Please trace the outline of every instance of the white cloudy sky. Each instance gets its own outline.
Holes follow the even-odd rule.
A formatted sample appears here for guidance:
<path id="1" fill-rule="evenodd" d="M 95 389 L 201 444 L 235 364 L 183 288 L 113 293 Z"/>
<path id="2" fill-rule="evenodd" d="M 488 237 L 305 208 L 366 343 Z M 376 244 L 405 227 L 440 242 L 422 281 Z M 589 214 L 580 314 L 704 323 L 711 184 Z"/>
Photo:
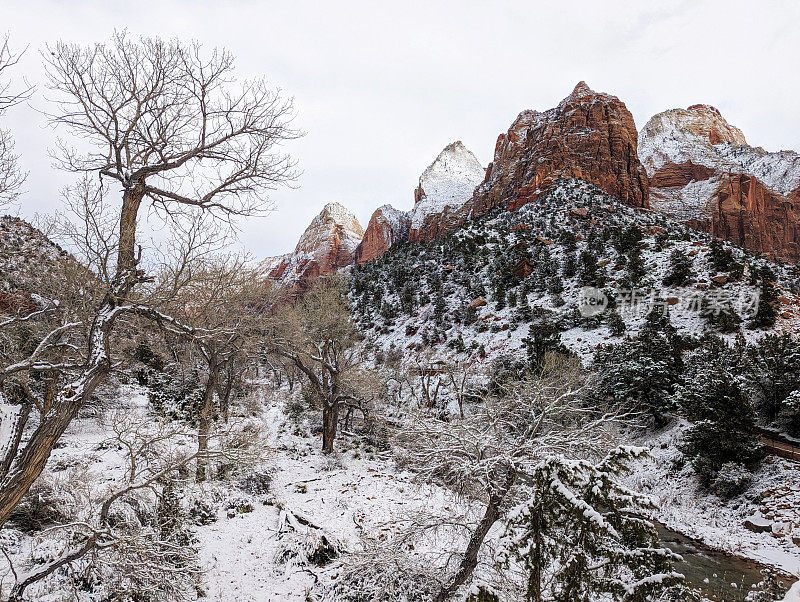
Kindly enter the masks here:
<path id="1" fill-rule="evenodd" d="M 114 28 L 128 28 L 131 33 L 200 40 L 208 46 L 224 46 L 235 52 L 241 76 L 263 74 L 295 98 L 299 125 L 308 134 L 291 148 L 303 171 L 298 188 L 274 194 L 279 209 L 269 216 L 242 224 L 241 244 L 258 257 L 291 250 L 305 226 L 327 201 L 339 201 L 351 209 L 365 226 L 373 209 L 387 202 L 408 210 L 419 175 L 447 143 L 460 138 L 484 164 L 490 162 L 496 138 L 524 108 L 546 109 L 560 101 L 581 78 L 596 90 L 611 92 L 626 102 L 640 129 L 654 112 L 701 102 L 716 105 L 730 121 L 744 131 L 750 143 L 770 149 L 800 149 L 800 35 L 800 2 L 699 1 L 622 2 L 557 0 L 542 2 L 461 1 L 323 2 L 167 1 L 125 0 L 50 2 L 3 0 L 1 26 L 16 47 L 30 46 L 17 72 L 38 83 L 41 71 L 40 48 L 58 39 L 87 43 L 107 39 Z M 9 113 L 3 126 L 12 130 L 30 178 L 19 211 L 24 217 L 57 208 L 59 191 L 70 176 L 53 171 L 46 151 L 55 138 L 35 109 L 46 106 L 41 90 L 30 103 Z"/>

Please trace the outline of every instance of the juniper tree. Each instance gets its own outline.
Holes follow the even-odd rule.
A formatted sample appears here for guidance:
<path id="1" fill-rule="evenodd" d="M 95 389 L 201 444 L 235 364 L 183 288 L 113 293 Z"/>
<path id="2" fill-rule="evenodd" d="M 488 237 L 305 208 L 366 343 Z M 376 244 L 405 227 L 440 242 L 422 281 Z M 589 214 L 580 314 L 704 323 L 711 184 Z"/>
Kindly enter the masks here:
<path id="1" fill-rule="evenodd" d="M 720 307 L 712 309 L 708 308 L 702 312 L 709 326 L 722 333 L 731 333 L 739 331 L 742 318 L 738 315 L 733 307 L 728 306 L 726 307 Z M 704 306 L 708 302 L 704 300 Z"/>
<path id="2" fill-rule="evenodd" d="M 724 465 L 732 463 L 741 465 L 750 470 L 754 469 L 763 456 L 762 448 L 755 425 L 755 414 L 743 391 L 729 370 L 718 360 L 718 356 L 713 347 L 705 346 L 692 353 L 688 361 L 684 383 L 677 388 L 676 400 L 683 413 L 693 419 L 693 425 L 688 429 L 682 449 L 691 460 L 694 468 L 706 483 L 710 483 Z"/>
<path id="3" fill-rule="evenodd" d="M 578 270 L 576 252 L 573 250 L 568 250 L 565 255 L 562 267 L 562 275 L 565 280 L 568 280 L 572 278 L 576 275 Z"/>
<path id="4" fill-rule="evenodd" d="M 598 266 L 598 260 L 596 255 L 588 249 L 581 252 L 579 262 L 579 280 L 582 285 L 587 286 L 592 286 L 598 288 L 604 287 L 606 282 L 605 269 Z"/>
<path id="5" fill-rule="evenodd" d="M 792 392 L 800 389 L 800 343 L 790 334 L 768 334 L 759 341 L 748 345 L 744 373 L 745 386 L 755 406 L 766 422 L 774 423 L 781 412 L 786 400 Z"/>
<path id="6" fill-rule="evenodd" d="M 527 337 L 522 339 L 527 355 L 529 369 L 537 373 L 543 369 L 546 357 L 549 352 L 557 352 L 565 355 L 569 353 L 565 346 L 561 343 L 559 326 L 554 322 L 552 314 L 540 312 L 534 317 L 534 321 L 530 324 Z"/>
<path id="7" fill-rule="evenodd" d="M 607 325 L 612 336 L 621 336 L 625 333 L 626 329 L 626 325 L 624 321 L 618 312 L 613 310 L 608 314 L 607 321 Z"/>
<path id="8" fill-rule="evenodd" d="M 672 287 L 687 285 L 691 279 L 693 263 L 691 258 L 679 248 L 674 248 L 670 255 L 670 264 L 668 273 L 663 280 L 663 285 Z"/>
<path id="9" fill-rule="evenodd" d="M 641 254 L 641 249 L 637 246 L 626 253 L 626 266 L 624 278 L 625 284 L 630 288 L 634 288 L 641 285 L 645 276 L 647 275 L 647 269 Z"/>
<path id="10" fill-rule="evenodd" d="M 732 250 L 723 243 L 720 239 L 713 238 L 709 246 L 709 260 L 712 268 L 718 272 L 728 272 L 732 279 L 739 279 L 743 271 L 743 265 L 739 263 L 734 259 Z"/>
<path id="11" fill-rule="evenodd" d="M 643 238 L 643 234 L 640 227 L 636 224 L 632 224 L 621 230 L 613 230 L 611 241 L 618 254 L 625 255 L 631 251 L 639 247 Z"/>

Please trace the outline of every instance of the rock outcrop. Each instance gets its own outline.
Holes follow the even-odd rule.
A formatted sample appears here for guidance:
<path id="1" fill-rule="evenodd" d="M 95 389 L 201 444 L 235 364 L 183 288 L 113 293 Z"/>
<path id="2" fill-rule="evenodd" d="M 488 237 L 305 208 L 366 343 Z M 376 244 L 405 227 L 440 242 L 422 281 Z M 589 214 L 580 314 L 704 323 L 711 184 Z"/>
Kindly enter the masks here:
<path id="1" fill-rule="evenodd" d="M 414 192 L 414 206 L 410 212 L 400 211 L 387 204 L 376 210 L 370 220 L 361 243 L 355 254 L 356 262 L 360 264 L 378 258 L 393 245 L 399 242 L 427 242 L 458 227 L 465 217 L 465 205 L 470 202 L 476 186 L 484 180 L 485 171 L 476 157 L 458 140 L 444 148 L 433 162 L 424 171 Z"/>
<path id="2" fill-rule="evenodd" d="M 716 108 L 706 105 L 694 105 L 686 109 L 676 109 L 663 112 L 650 119 L 639 135 L 639 155 L 650 179 L 650 201 L 653 208 L 685 220 L 690 224 L 749 249 L 789 261 L 799 261 L 800 252 L 800 154 L 790 151 L 771 153 L 761 148 L 749 146 L 743 133 L 727 122 Z"/>
<path id="3" fill-rule="evenodd" d="M 487 171 L 485 180 L 475 192 L 471 209 L 473 215 L 482 215 L 498 205 L 512 209 L 533 201 L 546 189 L 562 178 L 576 178 L 589 182 L 634 207 L 648 207 L 648 178 L 637 156 L 637 133 L 633 117 L 623 102 L 611 95 L 595 92 L 581 81 L 569 96 L 555 108 L 542 112 L 527 110 L 520 114 L 506 133 L 500 135 L 496 144 L 494 158 Z"/>
<path id="4" fill-rule="evenodd" d="M 715 186 L 711 199 L 705 209 L 707 215 L 690 219 L 689 224 L 747 249 L 765 253 L 770 256 L 793 262 L 800 260 L 800 202 L 792 201 L 769 188 L 755 176 L 744 174 L 725 174 L 711 180 Z"/>
<path id="5" fill-rule="evenodd" d="M 356 250 L 364 234 L 363 229 L 355 216 L 338 203 L 328 203 L 312 221 L 299 240 L 293 253 L 265 260 L 264 266 L 268 271 L 268 278 L 281 286 L 294 291 L 302 291 L 311 279 L 333 273 L 354 263 Z"/>
<path id="6" fill-rule="evenodd" d="M 355 252 L 355 259 L 358 265 L 378 258 L 394 244 L 408 241 L 411 223 L 411 217 L 409 213 L 398 210 L 390 205 L 384 205 L 376 210 L 371 217 L 361 242 Z"/>
<path id="7" fill-rule="evenodd" d="M 430 166 L 426 168 L 419 180 L 419 184 L 414 193 L 415 204 L 411 214 L 411 223 L 409 237 L 410 242 L 429 241 L 458 227 L 462 208 L 472 198 L 475 188 L 485 179 L 485 170 L 475 156 L 459 140 L 444 148 Z"/>

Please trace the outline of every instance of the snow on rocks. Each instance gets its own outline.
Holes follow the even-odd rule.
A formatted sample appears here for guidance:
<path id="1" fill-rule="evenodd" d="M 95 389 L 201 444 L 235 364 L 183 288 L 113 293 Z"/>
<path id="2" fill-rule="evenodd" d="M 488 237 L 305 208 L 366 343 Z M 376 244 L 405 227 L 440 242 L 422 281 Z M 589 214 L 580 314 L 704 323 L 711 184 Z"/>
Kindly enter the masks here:
<path id="1" fill-rule="evenodd" d="M 450 144 L 442 150 L 432 164 L 426 168 L 420 178 L 418 187 L 415 191 L 415 206 L 411 213 L 411 240 L 430 240 L 443 228 L 438 222 L 444 219 L 444 212 L 452 213 L 459 210 L 471 199 L 476 186 L 484 180 L 485 170 L 473 153 L 466 148 L 460 140 Z"/>
<path id="2" fill-rule="evenodd" d="M 782 602 L 800 602 L 800 581 L 794 583 L 787 593 Z"/>
<path id="3" fill-rule="evenodd" d="M 790 196 L 800 190 L 800 154 L 793 151 L 767 152 L 763 148 L 749 146 L 743 133 L 725 120 L 718 110 L 707 105 L 694 105 L 686 109 L 673 109 L 657 114 L 649 120 L 639 134 L 638 155 L 651 181 L 652 207 L 682 218 L 704 216 L 706 204 L 713 198 L 721 184 L 720 177 L 726 174 L 747 174 L 755 177 L 768 188 L 783 196 Z"/>

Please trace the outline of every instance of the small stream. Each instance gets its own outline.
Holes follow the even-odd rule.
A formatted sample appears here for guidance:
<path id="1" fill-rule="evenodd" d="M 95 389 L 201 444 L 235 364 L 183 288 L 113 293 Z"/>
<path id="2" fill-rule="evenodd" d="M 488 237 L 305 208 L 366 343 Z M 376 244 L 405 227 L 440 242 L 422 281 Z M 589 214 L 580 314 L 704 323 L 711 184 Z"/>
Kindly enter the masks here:
<path id="1" fill-rule="evenodd" d="M 701 589 L 706 597 L 721 602 L 740 602 L 744 600 L 752 585 L 762 581 L 761 569 L 767 566 L 754 561 L 746 559 L 707 547 L 677 532 L 671 530 L 658 523 L 654 523 L 662 542 L 670 549 L 683 557 L 683 562 L 676 564 L 676 569 L 685 575 L 687 585 Z M 787 579 L 786 584 L 790 586 L 791 580 Z"/>

